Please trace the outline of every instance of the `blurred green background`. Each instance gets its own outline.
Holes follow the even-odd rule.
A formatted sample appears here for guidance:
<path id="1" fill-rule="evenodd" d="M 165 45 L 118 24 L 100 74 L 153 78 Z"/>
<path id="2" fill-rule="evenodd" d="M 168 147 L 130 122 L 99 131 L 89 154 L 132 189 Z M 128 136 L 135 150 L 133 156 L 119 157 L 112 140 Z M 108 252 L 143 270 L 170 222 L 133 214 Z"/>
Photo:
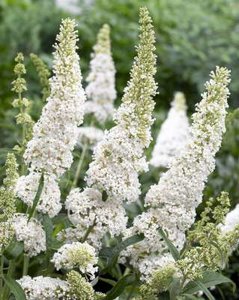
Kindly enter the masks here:
<path id="1" fill-rule="evenodd" d="M 153 18 L 156 32 L 157 42 L 158 67 L 157 80 L 159 84 L 159 93 L 157 101 L 157 108 L 166 107 L 175 90 L 182 90 L 186 93 L 190 109 L 193 110 L 194 103 L 199 100 L 199 95 L 208 76 L 209 71 L 217 65 L 226 66 L 232 70 L 231 96 L 230 101 L 231 106 L 237 107 L 239 92 L 239 0 L 116 0 L 112 1 L 106 0 L 80 0 L 78 6 L 81 11 L 73 16 L 78 20 L 79 29 L 81 62 L 83 73 L 87 73 L 91 50 L 98 30 L 103 23 L 110 23 L 112 30 L 112 48 L 117 70 L 117 87 L 120 95 L 126 83 L 134 52 L 134 47 L 137 42 L 138 24 L 138 6 L 146 5 L 149 9 Z M 0 88 L 1 106 L 9 107 L 10 85 L 12 78 L 12 63 L 17 51 L 21 51 L 26 55 L 32 52 L 39 54 L 50 62 L 53 42 L 58 29 L 61 18 L 73 15 L 55 5 L 55 0 L 0 0 Z M 64 4 L 68 0 L 56 0 L 60 3 Z"/>
<path id="2" fill-rule="evenodd" d="M 72 16 L 77 19 L 80 43 L 79 48 L 83 78 L 87 76 L 90 57 L 97 33 L 102 24 L 107 23 L 111 25 L 112 50 L 117 72 L 116 84 L 118 93 L 117 106 L 120 102 L 120 98 L 129 76 L 129 72 L 135 52 L 138 32 L 138 12 L 140 6 L 146 5 L 152 15 L 155 27 L 157 43 L 158 70 L 156 78 L 159 86 L 159 93 L 156 98 L 155 123 L 153 127 L 153 137 L 156 137 L 161 123 L 165 117 L 174 92 L 178 90 L 186 94 L 190 115 L 194 110 L 194 106 L 200 99 L 200 94 L 210 71 L 217 65 L 228 67 L 232 72 L 232 80 L 230 86 L 230 113 L 227 119 L 227 132 L 224 139 L 222 148 L 217 156 L 217 166 L 215 171 L 211 176 L 205 192 L 205 198 L 218 195 L 222 190 L 229 191 L 233 207 L 239 200 L 239 110 L 235 109 L 239 106 L 239 0 L 92 0 L 76 1 L 76 6 L 68 10 L 60 8 L 65 4 L 66 0 L 57 0 L 58 5 L 52 0 L 0 0 L 0 149 L 0 162 L 2 163 L 9 148 L 16 144 L 18 134 L 14 119 L 14 112 L 11 105 L 14 98 L 11 88 L 11 83 L 14 78 L 13 69 L 15 56 L 18 51 L 23 52 L 26 58 L 28 90 L 28 97 L 33 100 L 32 114 L 34 119 L 38 118 L 42 103 L 40 99 L 40 88 L 36 72 L 29 58 L 29 53 L 37 53 L 51 68 L 52 58 L 51 53 L 61 19 L 68 16 Z M 151 168 L 150 172 L 141 178 L 145 188 L 157 181 L 159 171 Z M 239 269 L 238 258 L 234 255 L 230 267 L 226 272 L 237 282 Z M 225 299 L 239 299 L 228 291 L 224 290 Z M 153 142 L 147 156 L 154 144 Z"/>

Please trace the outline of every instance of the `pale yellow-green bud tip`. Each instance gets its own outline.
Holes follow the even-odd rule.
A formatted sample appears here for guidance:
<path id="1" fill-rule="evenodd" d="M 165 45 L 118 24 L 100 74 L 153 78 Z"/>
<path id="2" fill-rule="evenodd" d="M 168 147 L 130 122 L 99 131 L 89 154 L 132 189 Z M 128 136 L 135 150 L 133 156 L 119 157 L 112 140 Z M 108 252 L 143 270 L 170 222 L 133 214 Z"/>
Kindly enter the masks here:
<path id="1" fill-rule="evenodd" d="M 100 30 L 97 36 L 97 43 L 94 47 L 94 50 L 96 54 L 99 53 L 106 54 L 110 55 L 111 53 L 111 49 L 110 32 L 110 27 L 108 24 L 104 24 Z"/>

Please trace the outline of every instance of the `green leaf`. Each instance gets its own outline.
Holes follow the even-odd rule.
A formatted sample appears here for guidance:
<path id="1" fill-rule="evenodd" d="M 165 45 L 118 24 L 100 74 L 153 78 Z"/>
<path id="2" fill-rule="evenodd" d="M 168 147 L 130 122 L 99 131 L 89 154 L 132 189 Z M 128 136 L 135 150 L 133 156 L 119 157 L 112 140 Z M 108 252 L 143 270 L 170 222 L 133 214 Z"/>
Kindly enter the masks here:
<path id="1" fill-rule="evenodd" d="M 225 255 L 218 244 L 212 240 L 212 241 L 209 242 L 217 249 L 219 254 L 221 258 L 221 263 L 223 267 L 225 264 L 226 259 Z"/>
<path id="2" fill-rule="evenodd" d="M 62 241 L 58 241 L 58 240 L 54 238 L 53 240 L 52 238 L 51 246 L 51 250 L 57 251 L 63 244 L 63 242 Z"/>
<path id="3" fill-rule="evenodd" d="M 135 235 L 126 239 L 125 240 L 121 242 L 112 249 L 109 247 L 103 248 L 100 252 L 99 257 L 106 259 L 107 263 L 107 267 L 100 272 L 103 273 L 107 271 L 107 270 L 111 268 L 117 263 L 118 257 L 121 251 L 125 249 L 129 246 L 139 242 L 143 240 L 144 237 L 143 234 L 138 234 L 140 235 Z"/>
<path id="4" fill-rule="evenodd" d="M 207 297 L 209 300 L 215 300 L 215 299 L 211 293 L 208 289 L 202 282 L 195 280 L 195 284 L 199 287 L 200 290 L 204 292 L 204 293 Z"/>
<path id="5" fill-rule="evenodd" d="M 54 217 L 54 224 L 53 237 L 56 237 L 58 233 L 62 230 L 72 226 L 72 224 L 69 220 L 66 214 L 60 213 L 58 215 Z"/>
<path id="6" fill-rule="evenodd" d="M 18 257 L 22 254 L 24 250 L 24 246 L 23 242 L 19 242 L 15 240 L 15 241 L 10 244 L 4 251 L 4 256 L 9 260 L 10 260 L 14 259 Z"/>
<path id="7" fill-rule="evenodd" d="M 135 274 L 130 274 L 123 276 L 107 294 L 104 300 L 112 300 L 117 298 L 124 290 L 127 286 L 131 285 L 136 282 L 136 278 Z"/>
<path id="8" fill-rule="evenodd" d="M 99 280 L 108 284 L 112 286 L 115 286 L 116 285 L 116 281 L 111 279 L 100 277 L 99 276 Z"/>
<path id="9" fill-rule="evenodd" d="M 9 276 L 7 275 L 3 277 L 5 283 L 8 287 L 13 295 L 15 296 L 16 300 L 26 300 L 26 297 L 24 292 L 19 283 L 18 283 L 13 279 Z"/>
<path id="10" fill-rule="evenodd" d="M 44 183 L 44 174 L 42 173 L 40 178 L 38 187 L 34 200 L 33 199 L 33 204 L 29 213 L 28 222 L 31 219 L 34 213 L 38 203 L 40 199 L 41 194 L 43 189 Z"/>
<path id="11" fill-rule="evenodd" d="M 47 249 L 49 249 L 51 247 L 52 243 L 53 228 L 53 224 L 51 219 L 48 214 L 44 215 L 43 214 L 43 218 L 42 222 L 44 229 L 44 230 L 46 234 L 46 241 Z"/>
<path id="12" fill-rule="evenodd" d="M 169 289 L 170 296 L 170 300 L 176 300 L 178 295 L 181 293 L 181 289 L 180 287 L 181 283 L 179 278 L 174 278 L 171 283 Z"/>
<path id="13" fill-rule="evenodd" d="M 183 293 L 190 294 L 192 294 L 201 290 L 197 283 L 200 281 L 206 288 L 212 287 L 223 283 L 228 283 L 232 284 L 233 289 L 235 292 L 236 287 L 234 282 L 220 273 L 211 271 L 208 271 L 203 274 L 203 278 L 199 280 L 190 282 L 186 285 L 183 291 Z"/>
<path id="14" fill-rule="evenodd" d="M 183 299 L 188 300 L 197 300 L 202 298 L 199 298 L 190 294 L 183 294 L 182 297 L 183 295 Z"/>
<path id="15" fill-rule="evenodd" d="M 101 249 L 99 255 L 100 258 L 109 259 L 109 258 L 112 254 L 112 248 L 108 247 L 105 247 Z"/>
<path id="16" fill-rule="evenodd" d="M 166 234 L 165 233 L 162 228 L 158 228 L 158 230 L 160 234 L 165 242 L 167 246 L 175 261 L 176 261 L 180 258 L 180 254 L 178 250 L 177 249 L 168 238 Z"/>

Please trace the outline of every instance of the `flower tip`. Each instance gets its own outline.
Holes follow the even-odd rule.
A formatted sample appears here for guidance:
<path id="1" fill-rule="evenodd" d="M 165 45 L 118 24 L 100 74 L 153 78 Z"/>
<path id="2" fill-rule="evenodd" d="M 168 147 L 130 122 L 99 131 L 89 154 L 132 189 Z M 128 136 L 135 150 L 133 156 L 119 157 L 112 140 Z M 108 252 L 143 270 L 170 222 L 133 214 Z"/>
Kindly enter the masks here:
<path id="1" fill-rule="evenodd" d="M 174 96 L 174 100 L 173 102 L 177 109 L 181 110 L 185 110 L 187 109 L 186 100 L 185 96 L 183 92 L 178 91 L 176 92 L 175 92 Z"/>

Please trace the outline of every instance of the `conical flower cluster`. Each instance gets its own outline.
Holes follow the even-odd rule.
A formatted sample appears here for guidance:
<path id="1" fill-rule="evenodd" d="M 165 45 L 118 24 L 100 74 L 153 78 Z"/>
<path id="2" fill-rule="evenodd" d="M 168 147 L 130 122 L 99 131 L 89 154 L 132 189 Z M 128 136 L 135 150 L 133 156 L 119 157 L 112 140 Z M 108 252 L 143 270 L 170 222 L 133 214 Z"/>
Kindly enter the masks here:
<path id="1" fill-rule="evenodd" d="M 82 274 L 90 275 L 92 280 L 95 276 L 94 275 L 98 269 L 93 265 L 96 265 L 97 261 L 95 249 L 86 242 L 83 243 L 77 242 L 69 244 L 65 244 L 60 248 L 58 250 L 54 255 L 52 260 L 51 260 L 54 264 L 57 270 L 62 269 L 70 269 L 78 268 Z"/>
<path id="2" fill-rule="evenodd" d="M 66 19 L 61 23 L 60 32 L 56 38 L 58 43 L 55 47 L 53 67 L 54 75 L 50 81 L 51 94 L 47 99 L 47 103 L 43 109 L 42 114 L 39 120 L 35 125 L 33 131 L 33 138 L 28 143 L 24 156 L 25 160 L 29 167 L 30 174 L 25 177 L 20 177 L 17 192 L 19 197 L 31 207 L 38 186 L 36 178 L 40 178 L 40 174 L 44 172 L 44 179 L 45 185 L 50 183 L 55 193 L 48 200 L 44 199 L 43 195 L 38 208 L 45 213 L 49 213 L 52 217 L 58 213 L 61 207 L 60 200 L 60 192 L 57 183 L 58 178 L 71 166 L 73 160 L 72 151 L 77 141 L 78 134 L 78 130 L 77 126 L 83 122 L 85 96 L 81 82 L 82 78 L 79 63 L 79 57 L 76 51 L 78 38 L 75 29 L 76 23 L 72 20 Z M 45 186 L 45 190 L 49 189 Z M 51 203 L 46 202 L 51 201 Z"/>
<path id="3" fill-rule="evenodd" d="M 156 94 L 156 84 L 154 80 L 156 59 L 154 52 L 155 48 L 155 38 L 151 19 L 146 8 L 140 9 L 140 42 L 137 48 L 137 54 L 131 72 L 131 77 L 127 87 L 125 88 L 125 92 L 120 106 L 114 117 L 116 126 L 106 132 L 103 140 L 99 143 L 95 149 L 92 162 L 87 173 L 87 182 L 88 186 L 96 188 L 103 192 L 106 192 L 107 196 L 122 201 L 132 202 L 138 199 L 140 192 L 140 184 L 138 178 L 138 173 L 147 170 L 147 165 L 144 153 L 144 149 L 148 146 L 151 139 L 150 128 L 153 122 L 152 113 L 154 106 L 153 96 Z"/>
<path id="4" fill-rule="evenodd" d="M 196 112 L 193 116 L 193 122 L 191 132 L 192 138 L 179 157 L 173 163 L 171 167 L 160 179 L 158 184 L 151 187 L 146 196 L 145 201 L 145 205 L 148 210 L 135 218 L 133 227 L 129 231 L 129 235 L 137 233 L 144 233 L 145 238 L 142 242 L 128 250 L 132 259 L 132 263 L 140 268 L 142 273 L 147 274 L 151 272 L 150 268 L 155 266 L 156 263 L 161 263 L 165 256 L 160 255 L 168 251 L 165 243 L 158 232 L 158 228 L 160 227 L 167 232 L 169 238 L 178 249 L 182 249 L 185 241 L 185 233 L 194 222 L 196 213 L 196 208 L 202 200 L 202 193 L 209 174 L 214 170 L 215 164 L 215 155 L 221 144 L 222 136 L 225 131 L 225 120 L 227 104 L 227 100 L 229 92 L 227 87 L 229 83 L 229 70 L 217 67 L 215 72 L 210 73 L 211 78 L 205 85 L 206 91 L 202 96 L 202 100 L 196 108 Z"/>
<path id="5" fill-rule="evenodd" d="M 189 132 L 190 128 L 186 110 L 187 110 L 186 102 L 184 94 L 180 92 L 176 92 L 174 99 L 171 104 L 171 108 L 169 111 L 167 118 L 162 125 L 159 133 L 157 139 L 156 144 L 153 150 L 151 159 L 150 164 L 157 167 L 169 168 L 174 158 L 179 155 L 182 150 L 188 141 L 190 136 Z"/>
<path id="6" fill-rule="evenodd" d="M 69 287 L 66 281 L 64 281 L 60 279 L 48 277 L 39 276 L 31 278 L 30 276 L 25 276 L 18 280 L 17 281 L 25 292 L 26 298 L 28 300 L 38 300 L 42 299 L 43 300 L 48 299 L 46 300 L 73 299 L 69 297 L 68 298 L 69 292 Z"/>
<path id="7" fill-rule="evenodd" d="M 86 88 L 86 94 L 89 100 L 85 104 L 85 113 L 93 113 L 98 121 L 98 122 L 103 123 L 109 118 L 112 118 L 113 113 L 114 109 L 114 100 L 116 99 L 115 80 L 115 68 L 111 53 L 110 34 L 110 29 L 109 25 L 105 24 L 100 30 L 97 37 L 97 44 L 93 47 L 94 51 L 90 65 L 90 73 L 87 79 L 88 84 Z"/>
<path id="8" fill-rule="evenodd" d="M 96 248 L 98 248 L 105 233 L 109 231 L 112 235 L 119 234 L 125 230 L 127 222 L 123 205 L 123 201 L 131 202 L 138 199 L 140 192 L 140 184 L 138 178 L 139 172 L 147 169 L 147 165 L 144 152 L 150 141 L 150 127 L 153 121 L 151 116 L 154 105 L 153 97 L 156 92 L 156 84 L 154 80 L 156 59 L 154 52 L 155 48 L 154 44 L 155 40 L 152 24 L 152 21 L 146 8 L 140 9 L 140 43 L 137 49 L 137 55 L 135 59 L 131 73 L 131 77 L 122 100 L 122 103 L 115 116 L 116 126 L 106 132 L 102 141 L 98 143 L 95 149 L 92 162 L 87 173 L 87 182 L 88 188 L 81 192 L 79 189 L 72 190 L 66 201 L 66 205 L 68 209 L 69 216 L 76 228 L 67 230 L 63 235 L 69 240 L 73 240 L 74 235 L 79 235 L 83 228 L 92 227 L 88 238 Z"/>
<path id="9" fill-rule="evenodd" d="M 14 228 L 12 227 L 11 220 L 14 215 L 16 211 L 16 198 L 14 190 L 18 176 L 17 168 L 18 166 L 14 154 L 10 153 L 7 156 L 5 167 L 6 169 L 6 177 L 3 181 L 3 185 L 0 189 L 0 252 L 10 243 L 12 238 L 14 234 Z"/>

